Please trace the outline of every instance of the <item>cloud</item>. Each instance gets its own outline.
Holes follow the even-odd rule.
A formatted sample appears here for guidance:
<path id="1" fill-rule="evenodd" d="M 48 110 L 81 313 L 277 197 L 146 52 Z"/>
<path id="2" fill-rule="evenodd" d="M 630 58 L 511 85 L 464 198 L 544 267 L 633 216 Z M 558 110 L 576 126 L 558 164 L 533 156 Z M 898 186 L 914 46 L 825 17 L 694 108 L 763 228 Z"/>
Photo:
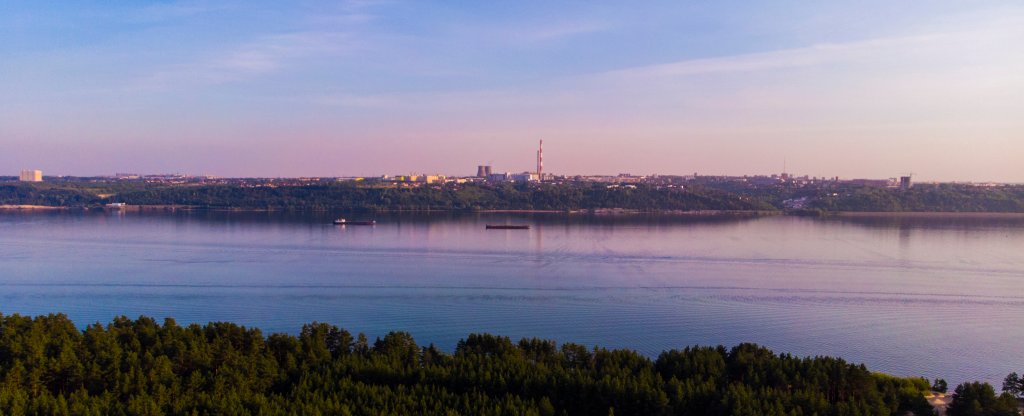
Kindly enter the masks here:
<path id="1" fill-rule="evenodd" d="M 964 22 L 943 22 L 920 28 L 908 35 L 865 39 L 846 42 L 823 43 L 793 48 L 706 58 L 690 59 L 661 64 L 634 67 L 611 71 L 599 75 L 603 80 L 682 77 L 710 74 L 751 73 L 832 65 L 869 67 L 881 65 L 883 61 L 901 62 L 906 66 L 919 66 L 923 68 L 933 60 L 941 66 L 961 65 L 967 60 L 979 57 L 985 60 L 1009 63 L 1021 63 L 1020 55 L 1007 52 L 1016 47 L 1024 33 L 1024 9 L 1014 8 L 996 14 L 986 13 L 984 19 L 975 17 Z M 937 67 L 928 69 L 940 70 L 944 68 Z"/>
<path id="2" fill-rule="evenodd" d="M 137 79 L 130 88 L 140 90 L 167 90 L 182 87 L 235 83 L 293 68 L 299 68 L 311 59 L 341 55 L 360 48 L 365 44 L 367 34 L 360 26 L 377 18 L 369 9 L 382 5 L 389 4 L 392 0 L 343 0 L 318 8 L 314 14 L 300 7 L 287 6 L 281 11 L 279 20 L 285 24 L 296 24 L 295 31 L 258 35 L 250 41 L 220 50 L 207 51 L 205 55 L 194 61 L 163 67 Z M 158 20 L 192 16 L 228 8 L 225 4 L 213 5 L 207 3 L 185 2 L 147 7 L 139 12 L 135 18 Z"/>
<path id="3" fill-rule="evenodd" d="M 789 68 L 808 67 L 838 62 L 862 60 L 874 55 L 881 50 L 896 48 L 905 48 L 936 41 L 940 41 L 949 35 L 924 35 L 918 36 L 876 39 L 845 43 L 821 44 L 797 48 L 719 57 L 693 59 L 663 64 L 636 67 L 606 72 L 599 76 L 610 78 L 632 79 L 652 77 L 682 77 L 705 74 L 713 74 L 735 72 L 751 72 Z"/>
<path id="4" fill-rule="evenodd" d="M 358 47 L 351 34 L 344 32 L 332 32 L 308 31 L 264 36 L 253 42 L 241 45 L 220 55 L 199 62 L 179 65 L 158 71 L 143 78 L 136 83 L 136 88 L 146 90 L 163 90 L 187 86 L 222 84 L 243 81 L 261 75 L 279 71 L 287 67 L 290 62 L 318 56 L 332 56 L 348 52 Z"/>
<path id="5" fill-rule="evenodd" d="M 616 27 L 605 20 L 582 19 L 503 23 L 485 25 L 459 23 L 450 34 L 452 38 L 462 41 L 482 41 L 499 45 L 526 47 L 549 42 L 553 42 L 578 36 L 606 31 Z"/>
<path id="6" fill-rule="evenodd" d="M 968 122 L 994 129 L 1003 125 L 1019 129 L 1020 122 L 1010 115 L 1020 110 L 1019 93 L 1024 91 L 1024 79 L 1015 75 L 1024 68 L 1024 59 L 1009 57 L 1005 52 L 1024 29 L 1004 25 L 981 29 L 859 40 L 710 58 L 693 59 L 535 81 L 529 83 L 484 89 L 368 94 L 343 93 L 310 97 L 305 101 L 322 106 L 361 110 L 369 117 L 378 114 L 423 124 L 456 125 L 482 129 L 529 129 L 544 125 L 568 129 L 614 131 L 627 136 L 651 132 L 651 136 L 668 137 L 681 133 L 758 134 L 814 130 L 836 132 L 871 131 L 888 134 L 907 129 L 921 135 Z"/>
<path id="7" fill-rule="evenodd" d="M 303 97 L 293 98 L 292 100 L 298 102 L 306 102 L 326 106 L 372 109 L 379 109 L 392 108 L 403 101 L 400 100 L 411 98 L 409 96 L 387 95 L 382 94 L 368 95 L 363 95 L 343 93 L 337 94 L 328 94 L 309 97 Z"/>
<path id="8" fill-rule="evenodd" d="M 192 17 L 211 12 L 229 9 L 229 5 L 204 2 L 180 2 L 178 3 L 158 4 L 150 5 L 140 9 L 134 10 L 127 16 L 127 20 L 139 23 L 146 23 L 185 18 Z"/>
<path id="9" fill-rule="evenodd" d="M 325 6 L 323 5 L 314 13 L 305 16 L 308 21 L 315 24 L 320 24 L 333 26 L 339 24 L 344 25 L 359 24 L 369 22 L 379 18 L 378 14 L 369 12 L 372 10 L 382 6 L 386 6 L 394 3 L 394 0 L 347 0 L 335 2 Z"/>
<path id="10" fill-rule="evenodd" d="M 877 56 L 881 49 L 906 48 L 941 39 L 941 34 L 887 39 L 874 39 L 847 43 L 827 44 L 773 51 L 708 58 L 692 59 L 663 64 L 642 66 L 580 75 L 515 87 L 474 90 L 358 95 L 348 94 L 318 96 L 310 100 L 316 103 L 333 106 L 379 108 L 387 107 L 412 109 L 428 101 L 434 109 L 448 106 L 461 108 L 534 106 L 547 107 L 561 107 L 563 111 L 582 105 L 587 106 L 604 100 L 594 100 L 600 96 L 618 96 L 622 99 L 632 91 L 662 92 L 653 97 L 662 97 L 667 93 L 664 82 L 668 80 L 685 80 L 693 76 L 715 74 L 725 75 L 743 72 L 753 73 L 772 70 L 808 67 L 867 59 Z"/>
<path id="11" fill-rule="evenodd" d="M 565 21 L 548 24 L 535 26 L 531 28 L 518 28 L 514 31 L 510 31 L 509 37 L 514 40 L 520 42 L 538 42 L 549 41 L 586 34 L 601 32 L 612 28 L 612 25 L 605 22 L 593 21 Z"/>

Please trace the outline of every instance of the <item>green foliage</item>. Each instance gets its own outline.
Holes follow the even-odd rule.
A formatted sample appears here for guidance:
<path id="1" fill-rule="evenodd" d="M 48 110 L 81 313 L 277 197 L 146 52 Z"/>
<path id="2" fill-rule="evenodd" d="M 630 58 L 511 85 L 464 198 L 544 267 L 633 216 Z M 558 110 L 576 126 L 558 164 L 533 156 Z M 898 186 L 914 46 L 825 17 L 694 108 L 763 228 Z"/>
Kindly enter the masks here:
<path id="1" fill-rule="evenodd" d="M 905 379 L 870 373 L 863 367 L 829 357 L 801 358 L 777 354 L 751 343 L 727 348 L 693 347 L 665 352 L 653 361 L 630 350 L 610 350 L 529 338 L 515 343 L 506 337 L 474 333 L 458 343 L 454 354 L 418 345 L 408 333 L 392 332 L 372 343 L 335 326 L 316 322 L 303 326 L 298 336 L 274 334 L 265 337 L 259 330 L 222 322 L 182 327 L 170 318 L 160 324 L 150 318 L 118 318 L 104 327 L 97 323 L 79 331 L 65 315 L 31 317 L 0 315 L 0 414 L 53 415 L 171 415 L 217 414 L 252 415 L 334 414 L 341 415 L 614 415 L 901 415 L 910 410 L 921 416 L 932 412 L 921 395 L 929 387 L 923 379 Z"/>
<path id="2" fill-rule="evenodd" d="M 792 211 L 797 214 L 815 216 L 832 211 L 926 212 L 1024 212 L 1024 186 L 1012 185 L 989 187 L 955 184 L 917 185 L 909 190 L 841 185 L 823 185 L 812 188 L 797 188 L 786 185 L 750 188 L 727 182 L 671 188 L 642 184 L 631 187 L 612 187 L 599 183 L 528 184 L 524 183 L 427 185 L 411 187 L 375 182 L 326 182 L 304 185 L 258 186 L 245 182 L 226 184 L 176 184 L 121 181 L 101 181 L 93 182 L 69 180 L 60 182 L 34 183 L 0 182 L 0 205 L 39 205 L 73 207 L 94 207 L 110 202 L 123 202 L 133 205 L 171 205 L 218 209 L 270 210 L 343 210 L 364 211 L 383 210 L 402 211 L 542 210 L 621 209 L 646 211 L 751 210 L 769 211 L 781 209 L 788 198 L 808 198 L 808 206 Z"/>
<path id="3" fill-rule="evenodd" d="M 78 207 L 95 206 L 102 203 L 102 199 L 94 193 L 77 186 L 56 185 L 45 183 L 23 183 L 14 182 L 10 183 L 0 183 L 0 205 L 38 205 L 45 206 Z"/>
<path id="4" fill-rule="evenodd" d="M 939 185 L 917 185 L 909 190 L 867 187 L 841 190 L 841 192 L 824 192 L 816 196 L 811 208 L 832 211 L 912 212 L 1024 212 L 1024 186 L 981 187 L 968 185 L 948 184 Z"/>
<path id="5" fill-rule="evenodd" d="M 110 182 L 92 183 L 80 182 L 0 185 L 0 204 L 27 204 L 61 206 L 97 206 L 106 202 L 123 202 L 134 205 L 173 205 L 220 209 L 295 210 L 413 210 L 418 211 L 441 210 L 569 210 L 615 208 L 649 211 L 662 210 L 775 210 L 769 204 L 721 191 L 696 187 L 688 190 L 642 186 L 634 188 L 611 188 L 598 184 L 467 184 L 436 186 L 404 187 L 342 183 L 269 187 L 249 187 L 237 185 L 152 184 Z"/>
<path id="6" fill-rule="evenodd" d="M 1024 378 L 1021 378 L 1015 371 L 1006 376 L 1004 379 L 1002 387 L 1002 391 L 1016 397 L 1024 399 Z"/>
<path id="7" fill-rule="evenodd" d="M 958 385 L 955 390 L 952 401 L 947 409 L 947 415 L 952 416 L 1018 416 L 1017 399 L 1007 392 L 997 397 L 994 389 L 989 383 L 971 382 Z"/>

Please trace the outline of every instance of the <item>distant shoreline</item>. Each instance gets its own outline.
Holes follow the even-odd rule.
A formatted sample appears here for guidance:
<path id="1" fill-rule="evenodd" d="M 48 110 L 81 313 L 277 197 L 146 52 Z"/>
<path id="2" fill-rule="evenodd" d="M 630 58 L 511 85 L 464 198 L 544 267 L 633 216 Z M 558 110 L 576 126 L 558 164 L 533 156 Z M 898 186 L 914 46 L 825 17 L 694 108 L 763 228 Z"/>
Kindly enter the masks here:
<path id="1" fill-rule="evenodd" d="M 891 212 L 879 211 L 840 211 L 827 213 L 826 216 L 849 217 L 900 217 L 923 218 L 1024 218 L 1024 212 L 963 212 L 941 211 L 895 211 Z"/>
<path id="2" fill-rule="evenodd" d="M 989 216 L 1024 211 L 1024 186 L 982 187 L 962 185 L 923 185 L 906 190 L 837 184 L 814 186 L 756 186 L 742 181 L 723 183 L 714 181 L 676 187 L 654 183 L 626 187 L 578 182 L 542 184 L 510 184 L 476 183 L 413 186 L 408 184 L 327 182 L 303 182 L 275 184 L 242 180 L 230 183 L 143 183 L 128 181 L 69 181 L 42 184 L 0 183 L 0 204 L 23 206 L 32 205 L 31 209 L 50 209 L 41 206 L 64 206 L 74 210 L 99 209 L 254 212 L 334 212 L 383 213 L 388 212 L 491 213 L 551 215 L 724 215 L 787 215 L 813 217 L 863 215 L 930 215 L 921 212 L 950 211 L 944 215 Z M 915 213 L 893 213 L 889 210 L 907 210 Z M 26 207 L 11 207 L 7 209 L 30 209 Z"/>
<path id="3" fill-rule="evenodd" d="M 492 214 L 547 214 L 570 215 L 625 216 L 642 215 L 691 216 L 804 216 L 820 218 L 836 217 L 857 218 L 881 217 L 926 218 L 1024 218 L 1024 212 L 904 211 L 823 211 L 818 215 L 807 216 L 797 212 L 758 210 L 644 210 L 620 208 L 589 208 L 568 210 L 496 209 L 477 210 L 473 209 L 383 209 L 373 210 L 352 208 L 300 209 L 252 208 L 238 207 L 208 207 L 189 205 L 128 205 L 112 211 L 196 211 L 254 213 L 289 212 L 351 212 L 355 211 L 369 213 L 469 213 Z M 70 210 L 105 210 L 103 206 L 80 207 L 6 204 L 0 206 L 0 211 L 47 211 Z"/>
<path id="4" fill-rule="evenodd" d="M 582 213 L 584 210 L 543 210 L 521 209 L 488 209 L 486 210 L 467 210 L 468 212 L 487 213 L 539 213 L 562 214 L 573 214 Z M 451 210 L 454 211 L 461 211 L 459 210 Z"/>
<path id="5" fill-rule="evenodd" d="M 755 215 L 759 216 L 782 215 L 783 211 L 751 210 L 645 210 L 618 208 L 590 208 L 588 209 L 560 210 L 515 210 L 511 209 L 507 210 L 498 209 L 480 210 L 446 210 L 450 212 L 491 213 L 529 213 L 552 214 L 581 215 L 649 215 L 653 214 L 660 215 Z M 385 210 L 379 212 L 395 212 Z"/>
<path id="6" fill-rule="evenodd" d="M 369 213 L 461 213 L 500 214 L 504 213 L 519 214 L 597 215 L 601 216 L 662 215 L 695 216 L 719 216 L 726 215 L 749 216 L 764 216 L 785 215 L 784 211 L 750 210 L 645 210 L 618 208 L 598 208 L 567 210 L 490 209 L 486 210 L 464 209 L 381 209 L 375 210 L 344 208 L 312 209 L 291 209 L 228 207 L 209 207 L 186 205 L 127 205 L 120 208 L 110 209 L 110 211 L 128 211 L 132 212 L 149 211 L 197 211 L 246 213 L 273 212 L 349 212 L 355 211 Z M 0 205 L 0 210 L 106 210 L 104 206 L 78 207 L 31 205 Z"/>

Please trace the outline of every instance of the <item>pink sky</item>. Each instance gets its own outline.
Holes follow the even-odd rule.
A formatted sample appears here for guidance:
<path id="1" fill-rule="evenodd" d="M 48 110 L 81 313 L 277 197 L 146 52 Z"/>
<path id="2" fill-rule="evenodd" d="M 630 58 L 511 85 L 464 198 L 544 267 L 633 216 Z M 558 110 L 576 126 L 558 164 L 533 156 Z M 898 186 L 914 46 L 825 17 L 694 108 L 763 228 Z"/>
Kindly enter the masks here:
<path id="1" fill-rule="evenodd" d="M 765 22 L 742 22 L 730 36 L 690 30 L 677 33 L 668 17 L 647 34 L 642 17 L 604 10 L 580 10 L 580 19 L 546 20 L 530 15 L 480 25 L 463 16 L 425 16 L 423 33 L 409 34 L 410 28 L 389 23 L 396 10 L 352 6 L 325 23 L 314 14 L 282 15 L 291 25 L 260 33 L 246 26 L 237 33 L 196 23 L 232 17 L 201 8 L 162 9 L 133 17 L 148 22 L 130 37 L 115 33 L 79 43 L 63 40 L 48 47 L 32 43 L 60 29 L 0 18 L 0 29 L 33 31 L 16 41 L 0 71 L 0 145 L 0 174 L 15 175 L 22 168 L 40 168 L 48 175 L 100 175 L 118 172 L 209 174 L 221 176 L 342 176 L 423 173 L 472 175 L 477 164 L 492 164 L 497 172 L 532 170 L 537 139 L 545 140 L 545 170 L 558 174 L 761 174 L 782 172 L 784 159 L 790 173 L 823 176 L 889 178 L 913 172 L 920 180 L 1024 182 L 1024 55 L 1017 52 L 1024 37 L 1024 7 L 997 2 L 975 10 L 933 11 L 910 23 L 890 17 L 845 16 L 859 10 L 854 4 L 801 20 L 797 26 L 761 27 Z M 179 46 L 165 39 L 199 30 L 202 42 L 185 37 Z M 682 45 L 685 35 L 706 38 L 706 45 Z M 702 11 L 729 23 L 727 10 Z"/>

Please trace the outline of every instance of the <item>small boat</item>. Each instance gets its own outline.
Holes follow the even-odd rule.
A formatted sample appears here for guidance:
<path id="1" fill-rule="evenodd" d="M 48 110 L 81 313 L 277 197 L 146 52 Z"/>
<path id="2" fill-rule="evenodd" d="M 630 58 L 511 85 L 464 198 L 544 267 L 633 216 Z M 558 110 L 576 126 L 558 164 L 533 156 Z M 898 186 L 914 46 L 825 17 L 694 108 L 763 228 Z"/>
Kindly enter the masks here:
<path id="1" fill-rule="evenodd" d="M 104 208 L 109 209 L 118 210 L 126 208 L 126 203 L 121 202 L 117 202 L 115 203 L 109 203 L 104 206 Z"/>
<path id="2" fill-rule="evenodd" d="M 487 229 L 508 230 L 526 230 L 530 229 L 530 225 L 495 225 L 487 224 L 485 228 Z"/>
<path id="3" fill-rule="evenodd" d="M 333 224 L 338 225 L 376 225 L 376 220 L 362 221 L 353 221 L 347 220 L 343 218 L 339 218 L 335 220 L 334 219 Z"/>

